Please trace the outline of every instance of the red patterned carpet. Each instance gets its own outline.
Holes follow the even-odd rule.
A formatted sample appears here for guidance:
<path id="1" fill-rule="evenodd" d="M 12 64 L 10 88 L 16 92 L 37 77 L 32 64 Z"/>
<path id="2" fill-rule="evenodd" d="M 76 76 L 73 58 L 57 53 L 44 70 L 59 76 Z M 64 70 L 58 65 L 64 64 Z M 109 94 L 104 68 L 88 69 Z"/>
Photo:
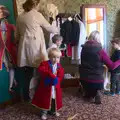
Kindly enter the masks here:
<path id="1" fill-rule="evenodd" d="M 120 120 L 120 96 L 117 95 L 113 97 L 112 96 L 108 96 L 104 95 L 102 97 L 102 104 L 100 105 L 96 105 L 92 103 L 86 102 L 79 96 L 78 95 L 78 89 L 72 88 L 67 88 L 63 90 L 63 102 L 64 106 L 63 107 L 59 112 L 61 115 L 60 117 L 56 118 L 52 116 L 48 116 L 48 120 L 73 120 L 68 118 L 75 115 L 76 116 L 72 119 L 75 120 Z M 21 103 L 14 105 L 10 106 L 3 110 L 0 110 L 0 120 L 40 120 L 39 111 L 39 110 L 27 103 Z"/>

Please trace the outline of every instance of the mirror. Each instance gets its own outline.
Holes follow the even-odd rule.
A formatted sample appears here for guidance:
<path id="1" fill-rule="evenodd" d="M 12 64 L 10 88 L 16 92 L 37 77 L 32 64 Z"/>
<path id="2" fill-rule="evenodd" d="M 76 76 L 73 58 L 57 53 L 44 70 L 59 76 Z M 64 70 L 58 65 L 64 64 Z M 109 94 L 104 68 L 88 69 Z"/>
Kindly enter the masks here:
<path id="1" fill-rule="evenodd" d="M 82 14 L 82 18 L 86 28 L 87 37 L 92 31 L 97 30 L 100 32 L 101 38 L 101 42 L 104 48 L 106 48 L 106 9 L 105 5 L 87 4 L 83 4 L 81 7 Z"/>

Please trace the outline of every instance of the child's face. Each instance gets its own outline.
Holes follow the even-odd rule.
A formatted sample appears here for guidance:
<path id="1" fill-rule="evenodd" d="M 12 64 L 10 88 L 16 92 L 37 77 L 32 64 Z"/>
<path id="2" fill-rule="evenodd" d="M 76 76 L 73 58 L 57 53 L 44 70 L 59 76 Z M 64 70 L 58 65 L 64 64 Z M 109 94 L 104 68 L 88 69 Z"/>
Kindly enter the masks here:
<path id="1" fill-rule="evenodd" d="M 62 43 L 62 39 L 60 39 L 56 41 L 57 46 L 58 46 L 59 48 Z"/>
<path id="2" fill-rule="evenodd" d="M 53 65 L 60 62 L 60 56 L 54 56 L 50 57 L 50 59 Z"/>
<path id="3" fill-rule="evenodd" d="M 114 49 L 118 49 L 116 50 L 120 49 L 120 48 L 119 44 L 115 43 L 112 44 L 112 45 Z"/>

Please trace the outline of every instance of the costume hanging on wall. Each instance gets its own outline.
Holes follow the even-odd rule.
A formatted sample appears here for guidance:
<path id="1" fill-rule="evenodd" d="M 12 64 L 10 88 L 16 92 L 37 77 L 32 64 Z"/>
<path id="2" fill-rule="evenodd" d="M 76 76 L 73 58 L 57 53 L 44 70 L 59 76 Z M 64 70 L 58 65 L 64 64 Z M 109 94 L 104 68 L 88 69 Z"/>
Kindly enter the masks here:
<path id="1" fill-rule="evenodd" d="M 63 43 L 67 44 L 67 48 L 66 52 L 67 56 L 71 56 L 72 58 L 72 63 L 76 63 L 75 64 L 79 63 L 80 59 L 80 57 L 81 45 L 84 44 L 84 43 L 86 39 L 86 32 L 85 27 L 83 23 L 79 14 L 76 14 L 70 21 L 68 16 L 68 19 L 63 23 L 59 22 L 61 23 L 60 27 L 61 25 L 61 34 L 63 37 Z"/>
<path id="2" fill-rule="evenodd" d="M 12 25 L 8 23 L 7 22 L 4 18 L 1 22 L 0 33 L 1 33 L 0 36 L 0 68 L 2 71 L 2 64 L 4 60 L 4 62 L 6 67 L 8 68 L 8 64 L 14 63 L 15 65 L 17 60 L 16 56 L 17 58 L 16 54 L 17 50 L 16 52 L 16 47 L 14 43 L 13 44 L 13 39 L 15 27 Z M 6 60 L 9 59 L 9 61 Z M 2 59 L 3 58 L 5 59 Z"/>
<path id="3" fill-rule="evenodd" d="M 6 67 L 9 72 L 9 76 L 10 82 L 9 88 L 10 90 L 13 86 L 14 81 L 16 83 L 15 79 L 14 78 L 14 66 L 16 65 L 17 57 L 17 50 L 15 44 L 13 43 L 14 39 L 14 36 L 15 26 L 12 25 L 8 23 L 6 19 L 1 19 L 0 22 L 0 34 L 1 32 L 0 37 L 0 69 L 1 71 L 3 67 Z"/>
<path id="4" fill-rule="evenodd" d="M 61 31 L 60 32 L 63 37 L 63 43 L 67 44 L 71 44 L 71 46 L 79 45 L 78 44 L 79 40 L 79 36 L 80 32 L 79 23 L 74 20 L 68 21 L 70 20 L 66 20 L 61 26 Z"/>
<path id="5" fill-rule="evenodd" d="M 85 27 L 83 23 L 80 19 L 76 18 L 75 17 L 76 20 L 79 24 L 80 32 L 78 45 L 72 47 L 72 64 L 81 64 L 81 49 L 82 49 L 81 45 L 85 43 L 86 39 L 86 31 Z"/>

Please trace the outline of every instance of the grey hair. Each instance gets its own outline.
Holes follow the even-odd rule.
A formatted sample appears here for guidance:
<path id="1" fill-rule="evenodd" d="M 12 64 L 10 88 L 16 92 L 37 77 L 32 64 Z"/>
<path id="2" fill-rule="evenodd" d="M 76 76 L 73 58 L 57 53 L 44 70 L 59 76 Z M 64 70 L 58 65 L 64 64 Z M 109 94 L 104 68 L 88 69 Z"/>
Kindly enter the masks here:
<path id="1" fill-rule="evenodd" d="M 93 41 L 97 41 L 97 42 L 101 43 L 100 36 L 100 35 L 99 31 L 95 31 L 91 32 L 88 38 L 88 41 L 93 40 Z"/>
<path id="2" fill-rule="evenodd" d="M 61 35 L 57 34 L 55 34 L 52 38 L 52 42 L 55 43 L 56 43 L 57 40 L 63 40 L 63 37 Z"/>

